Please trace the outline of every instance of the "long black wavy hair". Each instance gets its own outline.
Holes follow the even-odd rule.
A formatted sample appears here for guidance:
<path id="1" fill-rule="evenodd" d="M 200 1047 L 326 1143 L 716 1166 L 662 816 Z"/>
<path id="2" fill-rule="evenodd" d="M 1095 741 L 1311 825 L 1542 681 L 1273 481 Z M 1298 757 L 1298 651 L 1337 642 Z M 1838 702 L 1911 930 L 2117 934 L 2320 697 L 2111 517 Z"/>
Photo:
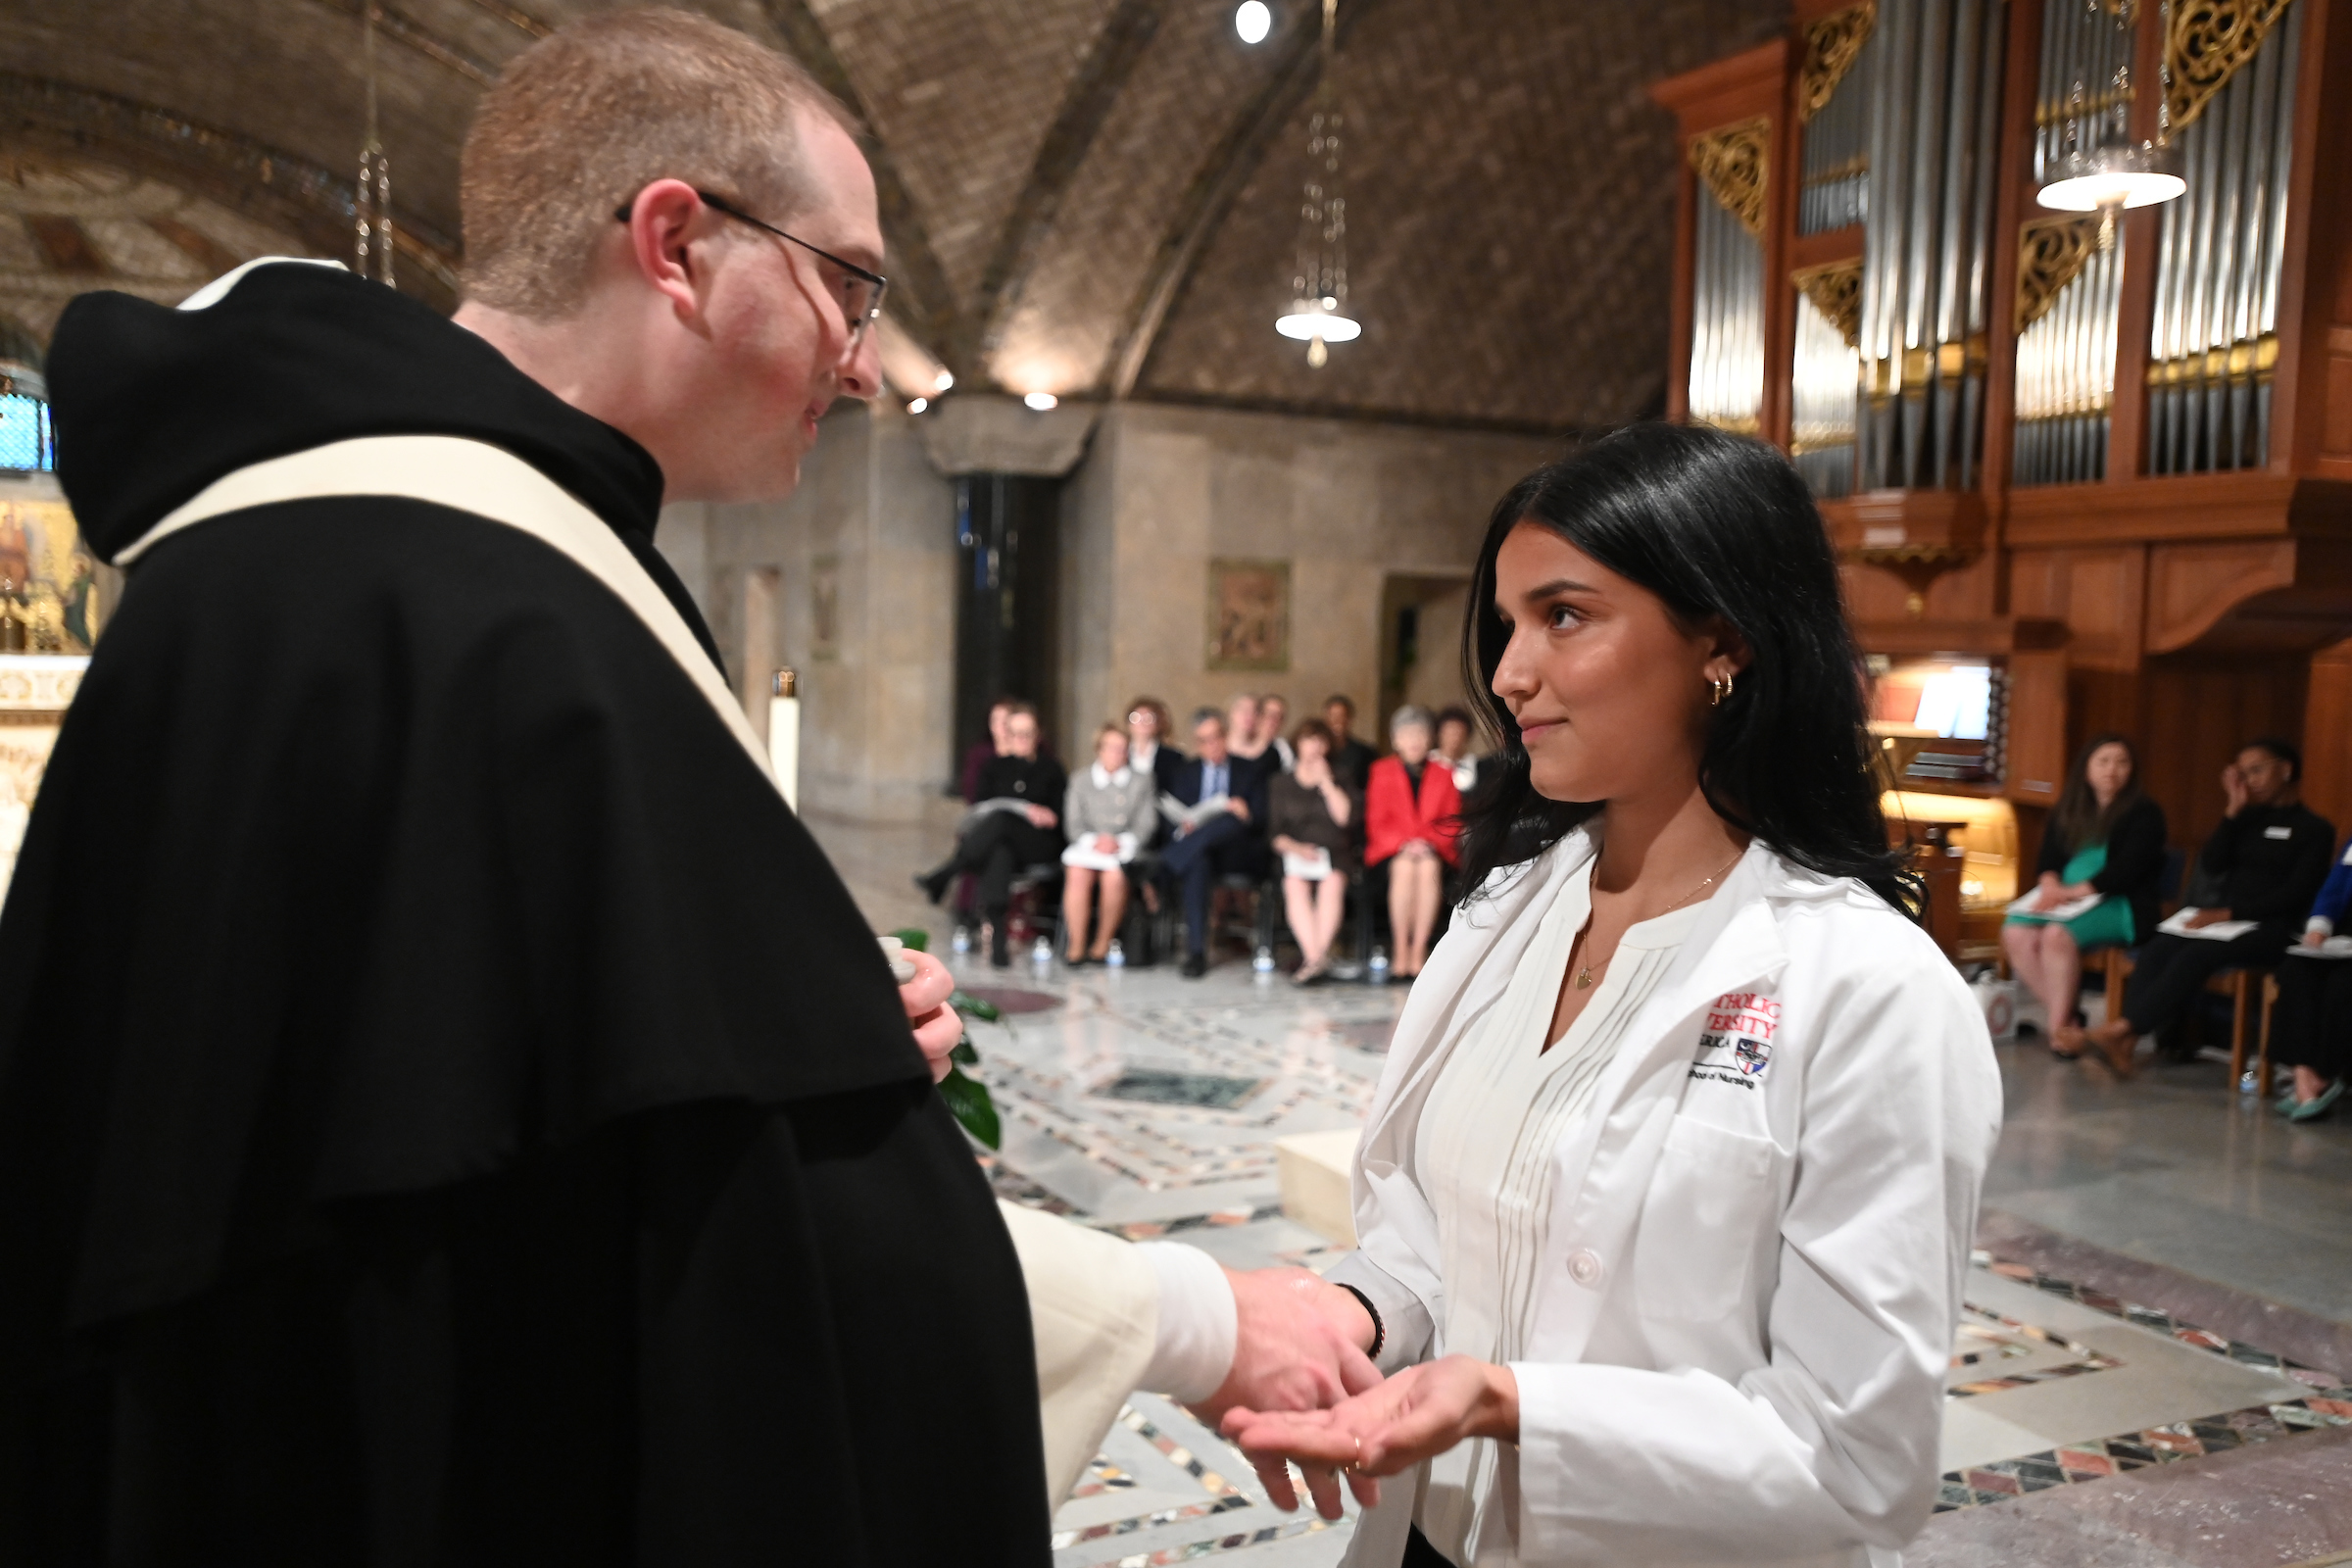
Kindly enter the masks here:
<path id="1" fill-rule="evenodd" d="M 1497 555 L 1505 538 L 1523 521 L 1546 527 L 1606 567 L 1657 595 L 1680 625 L 1692 630 L 1718 615 L 1743 638 L 1753 658 L 1727 700 L 1713 710 L 1699 767 L 1700 788 L 1719 816 L 1798 865 L 1829 875 L 1855 878 L 1914 919 L 1925 909 L 1924 887 L 1887 841 L 1866 719 L 1863 668 L 1845 618 L 1834 550 L 1807 487 L 1782 454 L 1759 442 L 1702 425 L 1630 425 L 1528 475 L 1497 503 L 1477 562 L 1463 642 L 1464 678 L 1501 760 L 1463 807 L 1462 885 L 1476 890 L 1494 869 L 1531 858 L 1599 811 L 1603 803 L 1553 802 L 1536 792 L 1517 725 L 1491 686 L 1510 634 L 1494 611 Z"/>

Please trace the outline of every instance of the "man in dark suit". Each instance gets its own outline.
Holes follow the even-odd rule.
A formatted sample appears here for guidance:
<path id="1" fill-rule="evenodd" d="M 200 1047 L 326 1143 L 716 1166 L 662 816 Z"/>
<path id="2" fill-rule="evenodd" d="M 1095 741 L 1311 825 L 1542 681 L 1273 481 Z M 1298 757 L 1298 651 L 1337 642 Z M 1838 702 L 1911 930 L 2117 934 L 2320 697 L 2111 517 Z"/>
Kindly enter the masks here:
<path id="1" fill-rule="evenodd" d="M 1262 759 L 1250 760 L 1232 756 L 1225 715 L 1213 708 L 1202 708 L 1193 716 L 1194 755 L 1180 766 L 1168 793 L 1188 807 L 1221 796 L 1227 801 L 1224 809 L 1189 825 L 1179 822 L 1162 853 L 1162 870 L 1181 885 L 1186 919 L 1188 952 L 1180 972 L 1189 979 L 1206 973 L 1210 901 L 1216 877 L 1229 873 L 1259 874 L 1265 866 L 1267 851 L 1261 823 L 1265 820 L 1268 772 Z"/>

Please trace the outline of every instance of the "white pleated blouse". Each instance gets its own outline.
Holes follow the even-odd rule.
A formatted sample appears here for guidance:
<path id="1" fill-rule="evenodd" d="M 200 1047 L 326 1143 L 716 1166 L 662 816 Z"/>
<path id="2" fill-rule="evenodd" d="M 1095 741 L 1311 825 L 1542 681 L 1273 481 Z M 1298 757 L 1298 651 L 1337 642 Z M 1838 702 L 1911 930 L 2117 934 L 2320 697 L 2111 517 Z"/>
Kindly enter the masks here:
<path id="1" fill-rule="evenodd" d="M 1522 1358 L 1534 1308 L 1536 1277 L 1553 1198 L 1552 1158 L 1564 1136 L 1590 1111 L 1595 1091 L 1628 1027 L 1667 968 L 1705 901 L 1629 928 L 1585 1008 L 1547 1052 L 1542 1049 L 1574 941 L 1591 912 L 1590 869 L 1564 885 L 1500 1001 L 1471 1027 L 1441 1068 L 1416 1132 L 1414 1176 L 1438 1220 L 1446 1294 L 1436 1350 L 1502 1364 Z M 1512 1568 L 1516 1485 L 1515 1458 L 1491 1439 L 1467 1443 L 1426 1463 L 1414 1522 L 1441 1552 L 1465 1568 Z"/>

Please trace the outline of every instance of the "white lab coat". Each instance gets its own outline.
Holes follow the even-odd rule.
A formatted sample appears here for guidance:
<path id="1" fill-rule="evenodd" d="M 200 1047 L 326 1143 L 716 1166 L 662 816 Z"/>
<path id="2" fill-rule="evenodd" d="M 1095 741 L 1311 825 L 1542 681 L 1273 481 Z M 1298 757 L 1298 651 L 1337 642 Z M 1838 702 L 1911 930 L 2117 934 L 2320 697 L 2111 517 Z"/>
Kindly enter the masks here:
<path id="1" fill-rule="evenodd" d="M 1589 1118 L 1562 1136 L 1527 1359 L 1513 1363 L 1522 1412 L 1518 1447 L 1503 1447 L 1502 1487 L 1522 1564 L 1721 1564 L 1890 1565 L 1929 1517 L 1936 1489 L 1942 1396 L 1984 1172 L 1998 1135 L 2001 1088 L 1985 1026 L 1967 987 L 1925 933 L 1857 883 L 1810 874 L 1755 843 L 1707 906 L 1605 1070 Z M 1370 1295 L 1389 1328 L 1383 1370 L 1442 1355 L 1445 1291 L 1435 1214 L 1412 1175 L 1417 1120 L 1452 1045 L 1498 1000 L 1551 900 L 1594 852 L 1581 829 L 1528 864 L 1499 874 L 1436 950 L 1399 1021 L 1360 1149 L 1352 1198 L 1360 1248 L 1329 1272 Z M 1416 1490 L 1412 1473 L 1387 1481 L 1345 1559 L 1355 1568 L 1393 1568 L 1401 1558 Z"/>

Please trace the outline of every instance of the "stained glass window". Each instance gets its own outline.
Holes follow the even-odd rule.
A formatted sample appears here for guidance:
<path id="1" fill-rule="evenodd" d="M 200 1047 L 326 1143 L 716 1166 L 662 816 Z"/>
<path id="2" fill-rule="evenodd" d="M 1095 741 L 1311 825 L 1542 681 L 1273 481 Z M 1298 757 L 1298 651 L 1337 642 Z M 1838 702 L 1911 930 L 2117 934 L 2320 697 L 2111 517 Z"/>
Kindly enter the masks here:
<path id="1" fill-rule="evenodd" d="M 51 470 L 55 467 L 54 429 L 47 402 L 20 393 L 0 394 L 0 469 L 30 470 Z"/>

